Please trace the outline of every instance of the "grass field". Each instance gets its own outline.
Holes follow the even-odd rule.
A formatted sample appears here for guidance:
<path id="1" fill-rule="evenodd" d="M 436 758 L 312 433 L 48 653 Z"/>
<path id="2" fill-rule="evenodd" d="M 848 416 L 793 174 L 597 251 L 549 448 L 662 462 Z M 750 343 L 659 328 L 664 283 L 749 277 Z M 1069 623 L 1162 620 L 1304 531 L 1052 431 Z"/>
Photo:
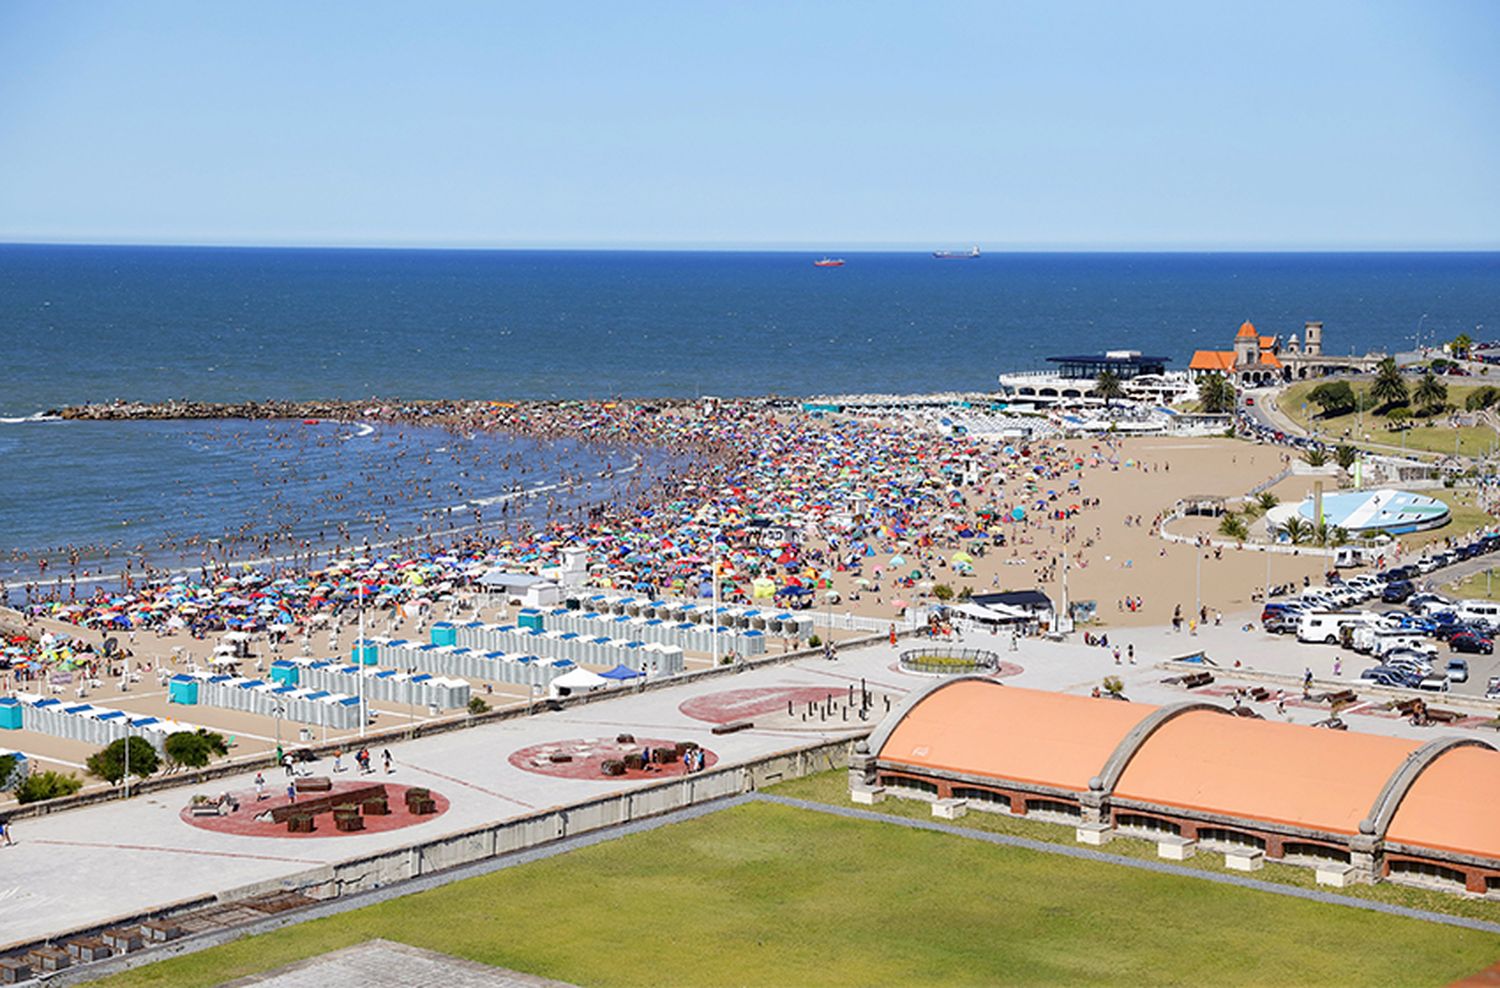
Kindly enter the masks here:
<path id="1" fill-rule="evenodd" d="M 1298 425 L 1310 432 L 1316 431 L 1329 441 L 1347 440 L 1359 445 L 1361 439 L 1373 444 L 1399 447 L 1403 445 L 1412 450 L 1448 454 L 1455 453 L 1455 439 L 1459 453 L 1470 456 L 1486 454 L 1498 438 L 1494 429 L 1483 426 L 1448 427 L 1445 416 L 1439 416 L 1435 422 L 1424 418 L 1412 418 L 1412 427 L 1403 431 L 1389 431 L 1385 418 L 1367 411 L 1361 416 L 1353 413 L 1325 418 L 1321 417 L 1317 406 L 1306 401 L 1307 394 L 1321 382 L 1300 382 L 1285 389 L 1277 399 L 1277 407 Z M 1487 384 L 1483 380 L 1470 384 L 1457 384 L 1450 381 L 1448 385 L 1449 404 L 1462 409 L 1468 394 Z M 1368 393 L 1370 382 L 1350 382 L 1356 394 L 1362 396 Z M 1491 384 L 1500 385 L 1499 379 Z"/>
<path id="2" fill-rule="evenodd" d="M 1448 586 L 1445 592 L 1459 599 L 1477 599 L 1500 600 L 1500 566 L 1490 568 L 1494 570 L 1493 578 L 1488 578 L 1485 571 L 1473 574 Z"/>
<path id="3" fill-rule="evenodd" d="M 124 973 L 101 985 L 209 986 L 378 936 L 580 985 L 1200 984 L 1444 984 L 1500 959 L 1500 936 L 1099 863 L 1089 862 L 769 804 L 753 804 Z"/>

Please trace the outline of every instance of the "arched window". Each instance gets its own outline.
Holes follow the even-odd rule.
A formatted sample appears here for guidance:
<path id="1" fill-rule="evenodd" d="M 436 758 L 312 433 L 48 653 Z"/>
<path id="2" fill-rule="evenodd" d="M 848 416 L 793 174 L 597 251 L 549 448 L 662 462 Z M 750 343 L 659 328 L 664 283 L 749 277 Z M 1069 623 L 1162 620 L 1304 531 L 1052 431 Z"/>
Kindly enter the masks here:
<path id="1" fill-rule="evenodd" d="M 964 799 L 977 804 L 981 804 L 979 808 L 994 808 L 1009 811 L 1013 805 L 1009 796 L 990 790 L 964 786 L 954 786 L 951 791 L 954 798 Z"/>
<path id="2" fill-rule="evenodd" d="M 1149 837 L 1157 837 L 1165 835 L 1180 836 L 1182 828 L 1179 824 L 1149 815 L 1129 813 L 1115 813 L 1115 827 L 1125 834 Z"/>
<path id="3" fill-rule="evenodd" d="M 1264 839 L 1251 834 L 1226 828 L 1210 827 L 1200 827 L 1198 831 L 1198 843 L 1207 849 L 1230 850 L 1247 849 L 1264 850 L 1266 843 Z"/>

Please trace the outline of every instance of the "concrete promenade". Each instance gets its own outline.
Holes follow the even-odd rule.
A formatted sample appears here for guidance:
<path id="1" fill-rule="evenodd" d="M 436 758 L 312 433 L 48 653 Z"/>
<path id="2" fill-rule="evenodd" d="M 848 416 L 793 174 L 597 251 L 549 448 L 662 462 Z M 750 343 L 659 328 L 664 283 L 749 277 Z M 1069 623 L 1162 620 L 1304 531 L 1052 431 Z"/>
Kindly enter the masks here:
<path id="1" fill-rule="evenodd" d="M 426 823 L 390 832 L 296 839 L 228 834 L 199 829 L 178 816 L 192 794 L 251 790 L 254 773 L 21 821 L 15 826 L 16 846 L 0 848 L 0 945 L 21 942 L 198 897 L 284 880 L 315 868 L 647 785 L 653 781 L 606 781 L 543 775 L 510 763 L 509 756 L 523 747 L 573 739 L 611 738 L 623 731 L 644 738 L 696 741 L 718 755 L 720 767 L 747 763 L 780 751 L 853 736 L 873 725 L 885 707 L 867 724 L 787 719 L 784 700 L 832 693 L 839 698 L 862 679 L 870 689 L 893 698 L 932 679 L 898 671 L 897 654 L 911 643 L 847 649 L 835 662 L 812 658 L 443 734 L 390 746 L 395 771 L 369 780 L 431 787 L 452 801 L 448 812 Z M 1201 648 L 1220 664 L 1220 683 L 1232 683 L 1232 660 L 1300 673 L 1308 648 L 1241 628 L 1246 616 L 1190 636 L 1167 629 L 1136 629 L 1111 636 L 1111 644 L 1135 644 L 1137 665 L 1115 665 L 1111 648 L 1023 639 L 1013 652 L 1010 637 L 968 636 L 963 645 L 993 648 L 1005 663 L 1005 683 L 1085 694 L 1107 675 L 1121 675 L 1130 699 L 1161 704 L 1187 698 L 1186 690 L 1159 682 L 1169 674 L 1158 663 Z M 1345 716 L 1353 729 L 1429 739 L 1458 728 L 1415 728 L 1393 717 Z M 715 737 L 707 714 L 733 720 L 756 699 L 762 704 L 756 729 Z M 1328 716 L 1327 707 L 1288 705 L 1283 715 L 1266 702 L 1254 705 L 1264 716 L 1311 724 Z M 270 791 L 286 787 L 284 772 L 266 773 Z M 316 765 L 318 775 L 330 772 L 331 759 Z"/>

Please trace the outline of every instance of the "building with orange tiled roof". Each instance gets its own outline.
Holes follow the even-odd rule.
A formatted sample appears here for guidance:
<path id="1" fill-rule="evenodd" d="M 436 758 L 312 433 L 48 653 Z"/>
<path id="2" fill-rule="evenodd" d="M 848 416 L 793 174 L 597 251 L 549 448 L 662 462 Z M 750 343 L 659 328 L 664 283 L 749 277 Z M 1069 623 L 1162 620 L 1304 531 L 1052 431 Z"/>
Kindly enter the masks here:
<path id="1" fill-rule="evenodd" d="M 1075 826 L 1077 840 L 1098 845 L 1121 835 L 1157 841 L 1162 857 L 1182 858 L 1202 849 L 1223 852 L 1230 867 L 1253 871 L 1266 859 L 1313 867 L 1322 883 L 1388 880 L 1500 897 L 1500 818 L 1492 804 L 1500 786 L 1500 752 L 1484 739 L 1444 737 L 1429 742 L 1267 721 L 1197 700 L 1162 706 L 1017 688 L 978 675 L 944 679 L 907 697 L 850 759 L 851 797 L 866 803 L 891 795 L 932 801 L 935 816 L 980 809 Z"/>
<path id="2" fill-rule="evenodd" d="M 1233 349 L 1227 351 L 1195 350 L 1188 369 L 1196 380 L 1207 374 L 1224 374 L 1241 387 L 1259 387 L 1339 373 L 1369 373 L 1385 355 L 1372 353 L 1361 356 L 1332 356 L 1323 351 L 1322 322 L 1306 322 L 1302 342 L 1294 333 L 1283 343 L 1280 337 L 1261 335 L 1248 319 L 1240 326 L 1233 341 Z"/>

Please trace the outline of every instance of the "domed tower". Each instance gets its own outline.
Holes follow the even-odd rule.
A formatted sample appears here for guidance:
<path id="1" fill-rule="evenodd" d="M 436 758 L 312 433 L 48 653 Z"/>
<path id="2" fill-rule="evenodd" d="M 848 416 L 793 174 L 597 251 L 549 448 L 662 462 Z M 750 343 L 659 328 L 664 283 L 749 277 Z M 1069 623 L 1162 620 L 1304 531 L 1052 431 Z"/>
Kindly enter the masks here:
<path id="1" fill-rule="evenodd" d="M 1287 351 L 1289 355 L 1296 355 L 1300 353 L 1300 347 L 1298 335 L 1294 333 L 1287 339 Z"/>
<path id="2" fill-rule="evenodd" d="M 1308 356 L 1321 356 L 1321 337 L 1323 324 L 1319 321 L 1307 321 L 1304 328 L 1304 353 Z"/>

